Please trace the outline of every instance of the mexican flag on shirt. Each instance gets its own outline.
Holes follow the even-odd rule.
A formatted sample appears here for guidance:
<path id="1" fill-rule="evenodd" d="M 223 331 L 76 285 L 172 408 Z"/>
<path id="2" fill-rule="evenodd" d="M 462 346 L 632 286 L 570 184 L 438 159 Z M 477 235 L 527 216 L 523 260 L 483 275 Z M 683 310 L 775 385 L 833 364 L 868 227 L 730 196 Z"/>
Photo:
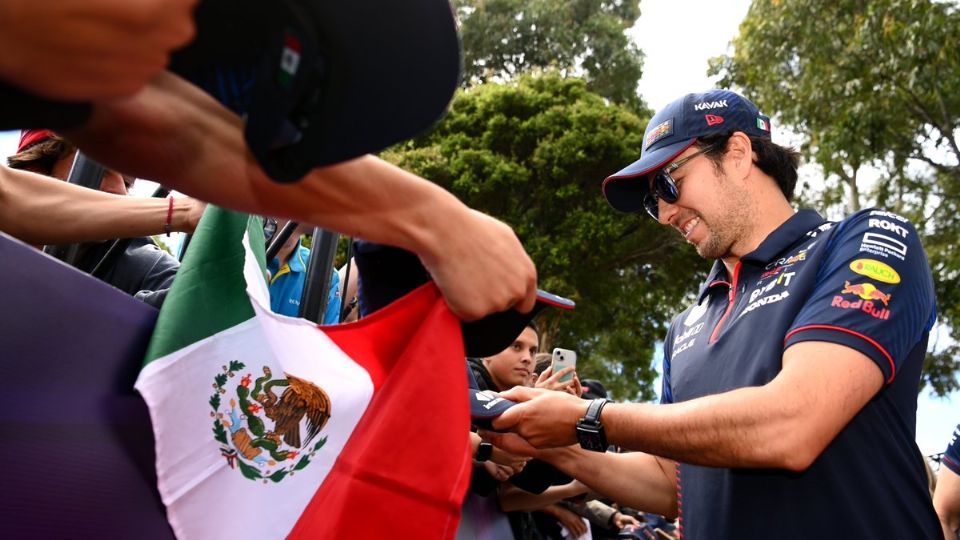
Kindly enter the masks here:
<path id="1" fill-rule="evenodd" d="M 468 441 L 469 422 L 464 355 L 460 326 L 433 285 L 424 286 L 376 314 L 353 324 L 320 328 L 309 321 L 271 314 L 264 273 L 263 234 L 259 219 L 209 207 L 194 237 L 190 250 L 160 314 L 136 388 L 149 406 L 156 442 L 158 485 L 172 528 L 179 538 L 388 538 L 453 538 L 470 475 Z"/>

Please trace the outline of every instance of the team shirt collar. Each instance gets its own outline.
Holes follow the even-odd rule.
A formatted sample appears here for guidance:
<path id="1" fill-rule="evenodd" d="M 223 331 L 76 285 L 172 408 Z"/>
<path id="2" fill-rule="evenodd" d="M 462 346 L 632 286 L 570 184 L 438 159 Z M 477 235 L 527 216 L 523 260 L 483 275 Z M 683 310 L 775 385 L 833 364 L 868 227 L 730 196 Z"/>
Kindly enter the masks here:
<path id="1" fill-rule="evenodd" d="M 802 236 L 811 230 L 825 223 L 825 219 L 815 210 L 807 209 L 801 209 L 775 230 L 754 250 L 741 258 L 742 263 L 761 267 L 773 260 L 788 248 L 796 244 Z M 729 285 L 729 279 L 725 266 L 721 260 L 716 260 L 698 295 L 698 303 L 702 302 L 704 297 L 711 287 L 719 285 Z"/>

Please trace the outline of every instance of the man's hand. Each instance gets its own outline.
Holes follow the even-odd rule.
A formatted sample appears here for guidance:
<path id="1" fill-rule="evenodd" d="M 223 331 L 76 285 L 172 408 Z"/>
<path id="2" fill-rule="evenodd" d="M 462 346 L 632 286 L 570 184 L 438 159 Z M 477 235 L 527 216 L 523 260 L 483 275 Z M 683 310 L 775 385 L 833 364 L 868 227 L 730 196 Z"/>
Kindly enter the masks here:
<path id="1" fill-rule="evenodd" d="M 513 475 L 522 471 L 526 464 L 531 458 L 527 456 L 514 454 L 495 446 L 489 460 L 497 464 L 511 469 Z"/>
<path id="2" fill-rule="evenodd" d="M 456 212 L 453 220 L 438 220 L 427 234 L 432 238 L 418 255 L 440 289 L 453 313 L 463 320 L 476 320 L 488 314 L 514 308 L 523 313 L 529 312 L 534 306 L 536 299 L 536 269 L 511 228 L 505 224 L 485 214 L 464 207 L 464 211 Z"/>
<path id="3" fill-rule="evenodd" d="M 176 198 L 174 202 L 174 209 L 171 221 L 172 230 L 192 234 L 195 230 L 208 204 L 199 200 L 187 197 Z"/>
<path id="4" fill-rule="evenodd" d="M 493 444 L 495 447 L 515 455 L 524 456 L 533 458 L 538 456 L 539 451 L 524 439 L 515 433 L 501 433 L 483 430 L 478 431 L 483 439 Z"/>
<path id="5" fill-rule="evenodd" d="M 505 482 L 514 474 L 513 470 L 509 467 L 497 464 L 490 461 L 483 462 L 483 466 L 490 475 L 499 482 Z"/>
<path id="6" fill-rule="evenodd" d="M 520 403 L 504 412 L 501 416 L 493 420 L 493 427 L 500 431 L 511 431 L 518 434 L 535 448 L 548 448 L 572 445 L 576 442 L 575 428 L 577 420 L 584 416 L 589 403 L 570 394 L 539 389 L 533 389 L 522 387 L 516 387 L 500 394 L 503 398 Z"/>
<path id="7" fill-rule="evenodd" d="M 170 52 L 188 43 L 194 35 L 193 9 L 198 0 L 60 0 L 52 1 L 4 0 L 0 6 L 0 77 L 22 88 L 45 97 L 70 101 L 84 101 L 118 97 L 133 94 L 168 65 Z"/>
<path id="8" fill-rule="evenodd" d="M 621 529 L 627 525 L 640 526 L 641 523 L 635 518 L 632 516 L 624 514 L 618 511 L 616 511 L 611 519 L 612 523 L 617 529 Z"/>

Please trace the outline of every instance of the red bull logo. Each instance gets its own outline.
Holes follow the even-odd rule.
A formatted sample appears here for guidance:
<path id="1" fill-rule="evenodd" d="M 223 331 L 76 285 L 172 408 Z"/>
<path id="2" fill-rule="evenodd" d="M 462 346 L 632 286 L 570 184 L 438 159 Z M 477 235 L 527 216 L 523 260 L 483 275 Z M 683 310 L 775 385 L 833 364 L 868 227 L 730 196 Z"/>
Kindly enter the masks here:
<path id="1" fill-rule="evenodd" d="M 879 305 L 887 306 L 891 298 L 891 294 L 886 294 L 879 290 L 872 283 L 852 284 L 848 280 L 840 294 L 851 294 L 861 298 L 858 300 L 850 301 L 839 295 L 834 296 L 831 302 L 831 306 L 844 309 L 853 309 L 862 311 L 877 319 L 886 320 L 890 318 L 890 310 Z"/>
<path id="2" fill-rule="evenodd" d="M 882 302 L 884 306 L 888 305 L 891 298 L 891 294 L 886 294 L 875 287 L 872 283 L 852 284 L 848 281 L 845 281 L 845 286 L 840 294 L 852 294 L 857 296 L 864 300 L 876 300 Z"/>

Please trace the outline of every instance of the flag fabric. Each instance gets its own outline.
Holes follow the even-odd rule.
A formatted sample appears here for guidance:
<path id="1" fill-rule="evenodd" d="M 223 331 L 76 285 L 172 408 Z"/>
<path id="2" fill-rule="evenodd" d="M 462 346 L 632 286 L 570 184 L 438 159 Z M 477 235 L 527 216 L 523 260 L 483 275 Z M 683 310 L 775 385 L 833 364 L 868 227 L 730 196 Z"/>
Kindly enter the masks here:
<path id="1" fill-rule="evenodd" d="M 264 272 L 263 235 L 259 219 L 211 207 L 203 218 L 159 318 L 136 387 L 149 407 L 156 443 L 158 487 L 174 532 L 181 538 L 428 538 L 453 538 L 470 475 L 465 365 L 460 325 L 433 284 L 426 285 L 370 317 L 349 325 L 318 327 L 308 321 L 271 313 Z"/>

